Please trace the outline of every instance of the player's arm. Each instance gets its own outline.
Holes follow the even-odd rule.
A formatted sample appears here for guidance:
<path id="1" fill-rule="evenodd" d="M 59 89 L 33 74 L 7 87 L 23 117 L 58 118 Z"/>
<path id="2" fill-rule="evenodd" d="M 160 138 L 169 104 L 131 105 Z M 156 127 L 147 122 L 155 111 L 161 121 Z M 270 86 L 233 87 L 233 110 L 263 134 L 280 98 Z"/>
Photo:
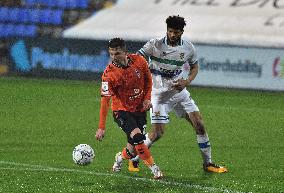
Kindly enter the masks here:
<path id="1" fill-rule="evenodd" d="M 195 78 L 197 76 L 199 67 L 198 66 L 198 62 L 197 62 L 194 64 L 190 65 L 190 71 L 189 75 L 187 79 L 187 85 L 189 85 Z"/>
<path id="2" fill-rule="evenodd" d="M 107 117 L 110 104 L 110 101 L 111 97 L 109 96 L 103 96 L 101 97 L 100 114 L 99 123 L 98 128 L 96 132 L 96 139 L 100 141 L 102 140 L 105 134 L 106 122 Z"/>
<path id="3" fill-rule="evenodd" d="M 151 40 L 150 40 L 141 48 L 137 51 L 137 55 L 138 54 L 142 56 L 149 62 L 149 58 L 152 54 L 153 56 L 153 51 L 154 47 L 153 44 L 154 46 L 155 40 L 153 39 Z"/>
<path id="4" fill-rule="evenodd" d="M 108 69 L 106 69 L 103 74 L 102 78 L 101 91 L 101 98 L 100 111 L 100 115 L 98 128 L 96 132 L 96 139 L 100 141 L 102 140 L 105 134 L 106 125 L 106 121 L 111 99 L 112 93 L 111 85 L 112 83 L 111 74 L 109 74 Z"/>
<path id="5" fill-rule="evenodd" d="M 190 71 L 189 75 L 187 79 L 180 79 L 176 81 L 174 81 L 174 85 L 172 86 L 176 87 L 174 88 L 180 91 L 184 89 L 185 87 L 190 85 L 190 83 L 194 80 L 198 73 L 198 62 L 195 63 L 191 65 L 190 66 Z"/>
<path id="6" fill-rule="evenodd" d="M 148 66 L 148 63 L 143 58 L 143 67 L 145 78 L 144 77 L 145 85 L 144 90 L 145 92 L 143 104 L 143 110 L 147 111 L 148 110 L 152 107 L 151 100 L 152 83 L 152 76 L 150 70 Z"/>
<path id="7" fill-rule="evenodd" d="M 192 50 L 192 54 L 191 56 L 188 60 L 188 62 L 190 66 L 190 71 L 189 75 L 187 79 L 187 85 L 188 85 L 194 80 L 198 73 L 199 66 L 197 57 L 196 50 L 194 46 L 194 45 L 191 44 L 192 48 L 193 52 Z"/>

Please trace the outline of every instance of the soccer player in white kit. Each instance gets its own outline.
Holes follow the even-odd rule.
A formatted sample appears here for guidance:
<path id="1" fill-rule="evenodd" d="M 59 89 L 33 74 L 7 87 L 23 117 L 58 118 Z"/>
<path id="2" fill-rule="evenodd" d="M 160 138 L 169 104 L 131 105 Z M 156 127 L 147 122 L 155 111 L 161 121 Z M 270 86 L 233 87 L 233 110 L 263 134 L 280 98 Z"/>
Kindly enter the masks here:
<path id="1" fill-rule="evenodd" d="M 227 172 L 227 169 L 212 162 L 210 142 L 203 122 L 202 117 L 197 106 L 192 98 L 186 88 L 195 78 L 198 72 L 198 61 L 195 49 L 192 43 L 181 38 L 184 31 L 184 27 L 186 23 L 184 18 L 179 16 L 170 16 L 166 19 L 167 27 L 167 33 L 166 37 L 151 39 L 137 52 L 149 60 L 150 70 L 152 74 L 153 85 L 152 88 L 152 96 L 151 100 L 153 106 L 150 113 L 153 130 L 147 134 L 145 143 L 149 147 L 163 135 L 165 129 L 165 125 L 169 122 L 169 113 L 173 110 L 176 112 L 177 116 L 184 118 L 192 125 L 196 132 L 198 146 L 200 148 L 203 160 L 203 169 L 209 172 L 222 173 Z M 133 162 L 129 161 L 129 171 L 140 171 L 134 158 Z"/>

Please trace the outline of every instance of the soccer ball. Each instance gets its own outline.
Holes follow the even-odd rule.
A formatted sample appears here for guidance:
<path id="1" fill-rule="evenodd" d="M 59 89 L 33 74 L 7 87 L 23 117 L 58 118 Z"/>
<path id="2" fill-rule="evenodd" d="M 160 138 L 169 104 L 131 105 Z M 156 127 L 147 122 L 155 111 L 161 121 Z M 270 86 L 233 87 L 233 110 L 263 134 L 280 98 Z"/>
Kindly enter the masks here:
<path id="1" fill-rule="evenodd" d="M 72 154 L 73 160 L 76 164 L 81 165 L 86 165 L 90 164 L 93 160 L 95 156 L 95 155 L 94 151 L 90 145 L 86 144 L 78 144 L 74 149 Z"/>

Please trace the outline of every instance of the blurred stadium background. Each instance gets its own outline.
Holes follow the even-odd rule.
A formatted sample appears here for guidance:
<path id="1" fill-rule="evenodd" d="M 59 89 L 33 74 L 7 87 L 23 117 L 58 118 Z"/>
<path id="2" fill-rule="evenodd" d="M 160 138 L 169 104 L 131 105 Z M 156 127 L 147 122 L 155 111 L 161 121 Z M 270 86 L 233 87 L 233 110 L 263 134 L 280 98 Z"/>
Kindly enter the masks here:
<path id="1" fill-rule="evenodd" d="M 269 0 L 38 0 L 0 0 L 0 161 L 0 192 L 130 192 L 134 189 L 140 192 L 284 192 L 283 180 L 284 74 L 284 5 L 282 1 Z M 159 183 L 147 180 L 144 173 L 133 175 L 126 172 L 117 176 L 105 171 L 112 165 L 114 155 L 123 145 L 125 139 L 109 115 L 107 127 L 111 127 L 103 144 L 95 142 L 95 131 L 98 120 L 100 92 L 100 76 L 109 60 L 106 47 L 108 40 L 113 37 L 121 37 L 127 40 L 129 50 L 134 53 L 150 38 L 166 35 L 165 18 L 178 13 L 187 20 L 184 36 L 195 44 L 199 56 L 200 70 L 190 89 L 193 96 L 202 110 L 215 151 L 213 156 L 229 167 L 230 172 L 225 175 L 216 176 L 204 175 L 200 167 L 200 156 L 197 150 L 193 131 L 188 132 L 188 125 L 172 116 L 167 135 L 153 147 L 153 151 L 166 174 L 167 178 Z M 70 157 L 73 147 L 80 143 L 87 143 L 94 147 L 97 157 L 94 164 L 86 168 L 79 168 L 74 165 Z M 128 176 L 136 177 L 136 182 L 131 181 Z M 178 132 L 172 130 L 178 126 Z"/>
<path id="2" fill-rule="evenodd" d="M 184 0 L 149 0 L 139 1 L 123 0 L 119 1 L 113 0 L 104 1 L 100 0 L 62 0 L 58 1 L 46 0 L 2 0 L 0 7 L 0 23 L 1 55 L 0 71 L 1 75 L 16 75 L 53 77 L 67 79 L 97 79 L 107 64 L 109 59 L 106 48 L 106 41 L 113 37 L 119 36 L 129 41 L 129 50 L 135 52 L 150 38 L 166 35 L 165 19 L 168 15 L 179 14 L 185 17 L 188 23 L 185 30 L 184 37 L 195 43 L 198 52 L 200 64 L 200 73 L 193 84 L 198 85 L 284 91 L 284 61 L 283 57 L 284 37 L 284 28 L 283 5 L 278 1 L 220 0 L 216 1 L 208 0 L 192 1 Z"/>

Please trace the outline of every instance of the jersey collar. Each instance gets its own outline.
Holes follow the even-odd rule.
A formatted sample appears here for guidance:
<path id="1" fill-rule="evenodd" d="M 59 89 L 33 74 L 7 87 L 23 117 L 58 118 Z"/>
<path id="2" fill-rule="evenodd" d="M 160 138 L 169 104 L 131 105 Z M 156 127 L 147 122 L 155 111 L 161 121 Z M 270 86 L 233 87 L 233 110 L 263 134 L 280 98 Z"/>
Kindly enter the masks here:
<path id="1" fill-rule="evenodd" d="M 133 62 L 133 61 L 129 56 L 128 54 L 127 58 L 128 62 L 127 66 L 123 66 L 116 63 L 112 61 L 112 65 L 116 66 L 115 67 L 121 68 L 125 69 L 123 68 L 127 68 L 134 63 Z"/>
<path id="2" fill-rule="evenodd" d="M 167 42 L 167 36 L 165 36 L 164 39 L 164 44 L 167 44 L 165 45 L 170 46 Z M 180 43 L 179 41 L 178 46 L 182 46 L 183 45 L 183 41 L 184 40 L 180 39 Z"/>

